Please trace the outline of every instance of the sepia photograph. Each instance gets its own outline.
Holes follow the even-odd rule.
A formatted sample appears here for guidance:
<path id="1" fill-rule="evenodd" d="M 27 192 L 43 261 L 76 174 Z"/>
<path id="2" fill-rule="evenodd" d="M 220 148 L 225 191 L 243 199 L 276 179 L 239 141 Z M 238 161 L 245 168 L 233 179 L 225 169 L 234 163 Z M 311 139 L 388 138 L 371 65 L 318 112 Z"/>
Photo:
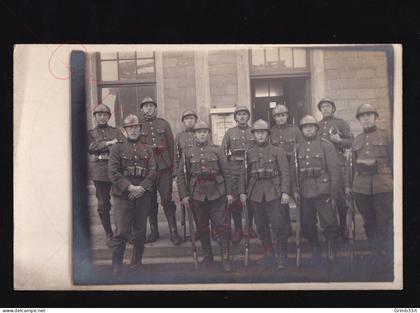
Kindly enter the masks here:
<path id="1" fill-rule="evenodd" d="M 394 109 L 394 47 L 390 45 L 368 45 L 323 47 L 274 45 L 241 47 L 205 46 L 199 48 L 134 46 L 100 47 L 95 52 L 83 53 L 85 77 L 88 179 L 86 183 L 88 202 L 88 234 L 78 239 L 87 241 L 94 275 L 74 274 L 80 284 L 269 284 L 331 282 L 393 282 L 395 278 L 394 237 L 394 214 L 402 209 L 393 202 L 394 182 L 393 145 Z M 76 226 L 85 221 L 73 220 Z"/>

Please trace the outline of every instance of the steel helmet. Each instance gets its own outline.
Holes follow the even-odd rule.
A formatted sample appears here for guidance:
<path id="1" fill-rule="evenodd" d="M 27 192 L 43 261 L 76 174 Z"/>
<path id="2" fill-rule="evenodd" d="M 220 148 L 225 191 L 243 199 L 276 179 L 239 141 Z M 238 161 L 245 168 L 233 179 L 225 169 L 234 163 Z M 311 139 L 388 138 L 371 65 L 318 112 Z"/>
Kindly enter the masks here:
<path id="1" fill-rule="evenodd" d="M 241 106 L 237 106 L 234 111 L 234 118 L 236 118 L 236 114 L 239 112 L 243 111 L 248 113 L 248 116 L 250 116 L 250 112 L 248 108 L 249 107 L 247 107 L 243 105 L 239 105 Z"/>
<path id="2" fill-rule="evenodd" d="M 332 105 L 333 109 L 333 114 L 336 110 L 336 106 L 334 101 L 330 98 L 326 98 L 328 97 L 322 99 L 318 102 L 318 106 L 317 104 L 319 110 L 321 110 L 321 104 L 324 103 L 330 103 Z"/>
<path id="3" fill-rule="evenodd" d="M 299 124 L 299 128 L 302 129 L 303 126 L 306 125 L 315 125 L 318 129 L 319 127 L 318 123 L 315 117 L 311 115 L 305 115 L 301 120 Z"/>
<path id="4" fill-rule="evenodd" d="M 95 115 L 97 113 L 109 113 L 107 114 L 111 115 L 111 111 L 109 107 L 107 105 L 103 104 L 99 104 L 95 106 L 93 110 L 93 115 Z"/>
<path id="5" fill-rule="evenodd" d="M 269 132 L 270 132 L 270 128 L 268 122 L 264 121 L 266 120 L 258 119 L 259 120 L 255 121 L 252 127 L 251 132 L 253 133 L 257 130 L 265 130 Z"/>
<path id="6" fill-rule="evenodd" d="M 197 119 L 198 117 L 195 111 L 191 110 L 185 110 L 182 115 L 181 121 L 183 121 L 185 117 L 189 116 L 193 116 Z"/>
<path id="7" fill-rule="evenodd" d="M 141 102 L 140 107 L 141 108 L 147 103 L 152 103 L 156 106 L 154 107 L 157 107 L 157 103 L 150 97 L 147 97 L 143 98 Z"/>
<path id="8" fill-rule="evenodd" d="M 202 129 L 206 129 L 210 131 L 210 128 L 208 124 L 204 121 L 198 121 L 194 126 L 194 131 L 196 131 Z"/>
<path id="9" fill-rule="evenodd" d="M 141 125 L 141 124 L 138 117 L 136 115 L 132 114 L 129 115 L 124 118 L 123 125 L 123 127 L 127 127 Z"/>
<path id="10" fill-rule="evenodd" d="M 375 117 L 379 117 L 379 115 L 375 107 L 372 105 L 368 103 L 364 103 L 366 104 L 362 104 L 357 108 L 356 115 L 357 120 L 361 114 L 368 113 L 373 113 L 377 116 Z"/>
<path id="11" fill-rule="evenodd" d="M 288 113 L 288 108 L 284 105 L 281 104 L 277 105 L 274 109 L 273 107 L 272 113 L 273 118 L 274 116 L 279 114 Z"/>

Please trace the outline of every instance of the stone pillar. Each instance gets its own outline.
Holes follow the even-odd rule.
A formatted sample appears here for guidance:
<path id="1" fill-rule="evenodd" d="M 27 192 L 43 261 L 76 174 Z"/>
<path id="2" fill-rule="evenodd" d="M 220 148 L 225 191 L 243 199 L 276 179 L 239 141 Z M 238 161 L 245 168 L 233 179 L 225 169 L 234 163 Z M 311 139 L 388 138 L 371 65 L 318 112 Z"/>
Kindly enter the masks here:
<path id="1" fill-rule="evenodd" d="M 196 99 L 196 108 L 199 119 L 208 122 L 210 122 L 209 116 L 211 99 L 210 98 L 209 70 L 208 63 L 208 51 L 194 51 L 195 75 Z"/>
<path id="2" fill-rule="evenodd" d="M 325 97 L 325 83 L 324 60 L 324 52 L 320 49 L 310 49 L 310 61 L 311 83 L 311 101 L 312 113 L 319 121 L 322 117 L 317 107 L 317 103 L 321 98 Z"/>
<path id="3" fill-rule="evenodd" d="M 238 88 L 238 92 L 237 105 L 246 105 L 251 112 L 251 97 L 250 84 L 249 61 L 249 55 L 248 50 L 237 50 L 237 78 L 238 82 L 237 84 Z"/>

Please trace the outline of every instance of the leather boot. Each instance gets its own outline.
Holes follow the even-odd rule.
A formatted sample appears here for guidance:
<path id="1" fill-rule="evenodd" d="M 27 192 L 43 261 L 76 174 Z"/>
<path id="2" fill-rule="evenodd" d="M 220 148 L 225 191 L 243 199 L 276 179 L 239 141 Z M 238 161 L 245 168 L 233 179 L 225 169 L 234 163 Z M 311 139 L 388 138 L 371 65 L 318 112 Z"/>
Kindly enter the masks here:
<path id="1" fill-rule="evenodd" d="M 193 236 L 193 240 L 196 241 L 198 241 L 200 238 L 199 231 L 197 230 L 196 229 Z"/>
<path id="2" fill-rule="evenodd" d="M 252 239 L 256 239 L 257 237 L 257 233 L 255 232 L 253 228 L 254 212 L 253 210 L 249 210 L 249 237 Z"/>
<path id="3" fill-rule="evenodd" d="M 157 241 L 159 238 L 158 225 L 157 212 L 151 212 L 149 216 L 150 232 L 150 233 L 147 239 L 147 242 L 150 243 Z"/>
<path id="4" fill-rule="evenodd" d="M 211 246 L 211 244 L 209 236 L 201 235 L 200 236 L 200 240 L 203 251 L 204 256 L 201 262 L 200 261 L 200 265 L 205 267 L 213 263 L 214 260 L 212 251 Z"/>
<path id="5" fill-rule="evenodd" d="M 108 210 L 107 212 L 99 213 L 100 220 L 103 227 L 105 231 L 107 241 L 108 241 L 112 240 L 113 236 L 113 233 L 110 218 L 110 213 Z"/>
<path id="6" fill-rule="evenodd" d="M 178 235 L 177 228 L 176 218 L 175 213 L 174 213 L 167 217 L 170 233 L 170 238 L 173 244 L 176 246 L 180 245 L 182 242 L 182 238 Z"/>
<path id="7" fill-rule="evenodd" d="M 130 265 L 130 269 L 134 271 L 137 271 L 142 269 L 142 258 L 144 250 L 144 246 L 143 245 L 135 244 L 133 248 L 132 256 Z"/>
<path id="8" fill-rule="evenodd" d="M 335 266 L 336 262 L 336 255 L 337 251 L 336 250 L 336 240 L 332 239 L 331 239 L 327 241 L 328 251 L 328 259 L 329 263 L 331 266 Z"/>
<path id="9" fill-rule="evenodd" d="M 319 267 L 321 264 L 322 258 L 321 249 L 319 243 L 320 242 L 313 244 L 312 245 L 312 263 L 315 267 Z"/>
<path id="10" fill-rule="evenodd" d="M 235 230 L 234 234 L 232 238 L 232 243 L 236 244 L 239 243 L 242 237 L 243 232 L 242 231 L 242 215 L 240 211 L 238 215 L 238 212 L 234 211 L 233 213 L 232 211 L 232 217 L 234 224 Z"/>
<path id="11" fill-rule="evenodd" d="M 278 269 L 283 269 L 287 267 L 287 247 L 288 243 L 287 239 L 281 239 L 279 242 L 279 252 Z"/>
<path id="12" fill-rule="evenodd" d="M 273 244 L 270 242 L 266 242 L 268 243 L 263 243 L 264 254 L 263 258 L 258 263 L 265 267 L 272 267 L 276 266 L 276 261 L 275 256 L 273 250 Z"/>
<path id="13" fill-rule="evenodd" d="M 231 272 L 230 252 L 229 242 L 222 242 L 221 245 L 221 256 L 224 272 Z"/>
<path id="14" fill-rule="evenodd" d="M 122 273 L 123 264 L 124 250 L 120 251 L 114 251 L 112 254 L 112 273 L 114 276 Z"/>
<path id="15" fill-rule="evenodd" d="M 233 235 L 232 239 L 232 243 L 236 244 L 240 242 L 241 239 L 243 234 L 242 229 L 235 229 L 234 235 Z"/>

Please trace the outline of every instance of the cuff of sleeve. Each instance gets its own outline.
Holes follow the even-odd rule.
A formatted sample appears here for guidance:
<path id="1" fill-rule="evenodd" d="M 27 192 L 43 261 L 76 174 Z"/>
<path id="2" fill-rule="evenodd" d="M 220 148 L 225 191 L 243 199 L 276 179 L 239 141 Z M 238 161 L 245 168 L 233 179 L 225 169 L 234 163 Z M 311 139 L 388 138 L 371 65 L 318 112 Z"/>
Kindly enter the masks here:
<path id="1" fill-rule="evenodd" d="M 122 190 L 124 191 L 128 191 L 128 188 L 131 184 L 131 182 L 127 180 L 124 180 L 122 183 Z"/>

